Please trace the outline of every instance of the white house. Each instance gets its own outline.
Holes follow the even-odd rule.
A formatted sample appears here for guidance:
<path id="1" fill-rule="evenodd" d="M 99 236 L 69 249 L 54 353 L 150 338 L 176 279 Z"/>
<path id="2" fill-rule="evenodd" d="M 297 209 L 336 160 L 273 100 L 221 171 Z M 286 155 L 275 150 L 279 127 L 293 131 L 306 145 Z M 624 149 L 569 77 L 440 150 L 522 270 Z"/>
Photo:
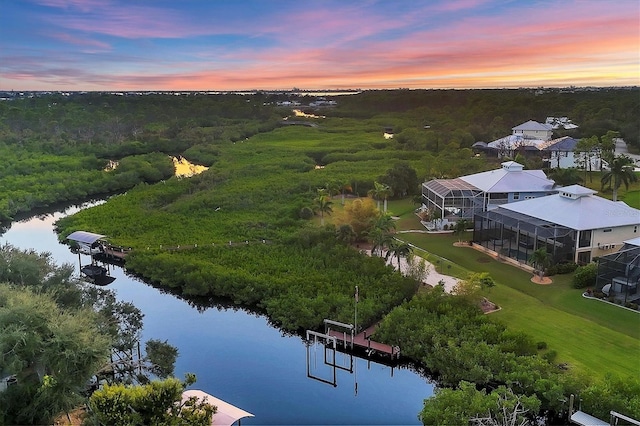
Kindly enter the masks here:
<path id="1" fill-rule="evenodd" d="M 594 257 L 599 257 L 619 250 L 624 241 L 640 236 L 640 210 L 632 208 L 623 202 L 615 202 L 595 195 L 597 192 L 579 185 L 557 188 L 557 194 L 500 206 L 496 209 L 476 214 L 474 221 L 474 241 L 500 254 L 526 262 L 537 248 L 544 247 L 556 262 L 573 261 L 582 264 L 590 263 Z"/>
<path id="2" fill-rule="evenodd" d="M 527 139 L 536 139 L 546 141 L 551 139 L 553 131 L 552 125 L 537 122 L 537 121 L 530 120 L 513 128 L 512 129 L 513 135 L 520 135 Z"/>
<path id="3" fill-rule="evenodd" d="M 475 213 L 492 209 L 500 205 L 547 195 L 554 193 L 554 181 L 547 178 L 543 170 L 524 170 L 522 165 L 512 161 L 502 163 L 501 169 L 493 170 L 465 176 L 454 179 L 435 179 L 422 184 L 422 197 L 425 207 L 435 210 L 440 219 L 454 220 L 463 218 L 472 219 Z"/>
<path id="4" fill-rule="evenodd" d="M 584 152 L 576 150 L 579 140 L 568 136 L 559 138 L 550 140 L 545 142 L 537 147 L 541 152 L 543 160 L 548 168 L 584 168 Z M 601 155 L 596 148 L 588 156 L 590 163 L 589 170 L 600 170 L 602 163 Z"/>
<path id="5" fill-rule="evenodd" d="M 531 120 L 527 122 L 512 128 L 512 134 L 495 140 L 488 143 L 484 149 L 496 152 L 498 157 L 509 157 L 513 158 L 518 152 L 527 151 L 539 152 L 540 146 L 551 139 L 553 131 L 551 125 L 539 123 L 535 121 Z"/>

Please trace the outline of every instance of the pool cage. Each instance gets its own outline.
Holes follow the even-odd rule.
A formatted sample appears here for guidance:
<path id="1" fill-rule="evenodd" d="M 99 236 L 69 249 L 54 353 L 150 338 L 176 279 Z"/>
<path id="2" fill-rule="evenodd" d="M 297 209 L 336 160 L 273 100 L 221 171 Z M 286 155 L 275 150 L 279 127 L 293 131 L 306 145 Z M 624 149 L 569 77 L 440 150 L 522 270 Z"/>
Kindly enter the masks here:
<path id="1" fill-rule="evenodd" d="M 625 249 L 626 246 L 618 252 L 608 255 L 599 258 L 596 286 L 596 290 L 602 292 L 606 295 L 622 302 L 635 302 L 639 300 L 638 287 L 640 284 L 640 247 L 635 246 Z"/>
<path id="2" fill-rule="evenodd" d="M 422 201 L 427 208 L 435 210 L 439 219 L 446 219 L 454 221 L 460 219 L 466 219 L 471 220 L 476 212 L 482 211 L 484 206 L 484 192 L 472 185 L 459 178 L 454 179 L 435 179 L 422 184 Z"/>
<path id="3" fill-rule="evenodd" d="M 474 218 L 474 232 L 473 241 L 478 244 L 503 256 L 525 263 L 529 261 L 534 251 L 541 248 L 545 248 L 550 257 L 553 264 L 574 261 L 576 241 L 576 231 L 570 228 L 502 208 L 477 213 Z"/>

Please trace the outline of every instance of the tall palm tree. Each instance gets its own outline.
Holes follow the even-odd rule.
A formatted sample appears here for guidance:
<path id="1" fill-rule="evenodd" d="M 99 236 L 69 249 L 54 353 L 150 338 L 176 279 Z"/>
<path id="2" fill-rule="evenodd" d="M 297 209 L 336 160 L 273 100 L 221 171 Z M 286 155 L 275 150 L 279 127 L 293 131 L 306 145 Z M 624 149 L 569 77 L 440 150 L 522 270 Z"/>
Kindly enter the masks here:
<path id="1" fill-rule="evenodd" d="M 610 189 L 612 189 L 612 197 L 613 201 L 617 201 L 617 191 L 623 183 L 628 190 L 629 183 L 637 181 L 638 177 L 634 171 L 634 160 L 627 155 L 621 154 L 622 155 L 615 156 L 609 164 L 609 170 L 603 174 L 601 181 L 602 189 L 606 186 Z"/>
<path id="2" fill-rule="evenodd" d="M 343 206 L 345 203 L 345 193 L 348 192 L 350 193 L 354 191 L 353 190 L 352 187 L 350 183 L 343 183 L 341 186 L 340 190 L 341 192 L 341 202 Z"/>
<path id="3" fill-rule="evenodd" d="M 381 229 L 376 227 L 370 231 L 368 235 L 371 242 L 372 246 L 371 252 L 372 256 L 380 254 L 381 256 L 385 249 L 385 248 L 389 247 L 394 241 L 392 234 Z"/>
<path id="4" fill-rule="evenodd" d="M 369 191 L 368 195 L 377 200 L 377 206 L 380 210 L 380 200 L 384 200 L 384 208 L 383 212 L 386 213 L 387 209 L 387 201 L 388 197 L 393 195 L 393 191 L 389 185 L 375 181 L 374 184 L 374 188 Z"/>
<path id="5" fill-rule="evenodd" d="M 330 215 L 332 212 L 332 204 L 333 204 L 328 195 L 320 195 L 316 200 L 316 209 L 320 212 L 321 218 L 321 226 L 324 226 L 325 222 L 324 221 L 324 214 Z"/>
<path id="6" fill-rule="evenodd" d="M 412 252 L 412 248 L 410 244 L 404 241 L 394 240 L 389 247 L 387 254 L 385 259 L 388 260 L 390 258 L 396 257 L 397 261 L 398 269 L 400 269 L 400 261 L 401 257 L 408 258 Z"/>
<path id="7" fill-rule="evenodd" d="M 390 215 L 384 214 L 379 216 L 375 223 L 374 227 L 388 233 L 394 233 L 396 229 L 396 222 Z"/>
<path id="8" fill-rule="evenodd" d="M 341 188 L 339 183 L 335 181 L 329 181 L 326 186 L 327 194 L 331 197 L 340 193 Z"/>

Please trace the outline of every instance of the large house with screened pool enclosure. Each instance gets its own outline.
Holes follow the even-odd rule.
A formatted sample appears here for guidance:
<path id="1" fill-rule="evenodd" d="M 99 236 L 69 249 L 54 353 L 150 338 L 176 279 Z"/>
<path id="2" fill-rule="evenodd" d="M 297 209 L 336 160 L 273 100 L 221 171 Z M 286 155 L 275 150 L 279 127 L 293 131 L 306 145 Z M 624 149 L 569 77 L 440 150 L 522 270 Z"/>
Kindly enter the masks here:
<path id="1" fill-rule="evenodd" d="M 540 248 L 545 248 L 550 255 L 554 263 L 564 262 L 589 263 L 596 257 L 601 257 L 618 251 L 626 241 L 640 236 L 640 210 L 631 207 L 621 201 L 616 202 L 597 196 L 595 191 L 576 184 L 567 187 L 557 188 L 557 194 L 502 205 L 494 209 L 476 213 L 474 217 L 474 232 L 473 241 L 498 254 L 523 262 L 528 262 L 533 252 Z"/>
<path id="2" fill-rule="evenodd" d="M 542 170 L 524 170 L 523 165 L 512 161 L 501 163 L 500 169 L 483 172 L 452 179 L 434 179 L 422 184 L 422 201 L 425 208 L 433 210 L 437 219 L 448 221 L 455 221 L 461 219 L 471 220 L 476 213 L 491 210 L 501 205 L 541 197 L 555 193 L 554 181 L 549 179 Z"/>

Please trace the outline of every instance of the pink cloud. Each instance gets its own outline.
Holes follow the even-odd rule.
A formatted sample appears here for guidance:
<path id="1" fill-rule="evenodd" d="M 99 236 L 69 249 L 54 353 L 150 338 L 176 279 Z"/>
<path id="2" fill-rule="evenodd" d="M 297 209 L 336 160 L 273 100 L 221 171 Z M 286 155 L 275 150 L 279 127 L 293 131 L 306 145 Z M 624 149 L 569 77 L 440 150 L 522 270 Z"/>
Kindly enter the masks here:
<path id="1" fill-rule="evenodd" d="M 72 44 L 89 48 L 94 48 L 88 52 L 103 51 L 107 51 L 111 50 L 111 46 L 107 43 L 96 40 L 94 40 L 84 37 L 80 37 L 74 36 L 70 34 L 64 33 L 55 33 L 50 35 L 50 37 L 66 43 Z"/>

